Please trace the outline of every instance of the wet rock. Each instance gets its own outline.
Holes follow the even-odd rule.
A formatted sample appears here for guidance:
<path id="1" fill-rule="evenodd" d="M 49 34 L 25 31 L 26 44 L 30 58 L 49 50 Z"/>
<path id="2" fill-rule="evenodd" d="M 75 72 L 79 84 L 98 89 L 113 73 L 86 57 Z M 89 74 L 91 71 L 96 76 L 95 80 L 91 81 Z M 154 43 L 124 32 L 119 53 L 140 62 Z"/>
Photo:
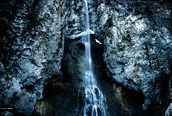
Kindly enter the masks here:
<path id="1" fill-rule="evenodd" d="M 172 114 L 172 102 L 167 109 L 165 113 L 165 116 L 171 116 Z"/>
<path id="2" fill-rule="evenodd" d="M 143 105 L 143 109 L 147 109 L 149 104 L 154 103 L 161 104 L 164 98 L 167 98 L 169 89 L 169 85 L 171 69 L 171 62 L 172 56 L 171 52 L 172 48 L 171 26 L 167 26 L 172 24 L 171 19 L 171 12 L 170 5 L 165 1 L 137 1 L 133 0 L 129 1 L 118 1 L 120 0 L 106 2 L 108 1 L 95 0 L 97 1 L 88 0 L 89 7 L 90 23 L 90 27 L 95 33 L 94 38 L 90 39 L 96 39 L 102 42 L 104 47 L 104 60 L 106 64 L 106 70 L 109 76 L 117 82 L 121 84 L 125 87 L 132 90 L 143 93 L 145 97 L 145 101 Z M 71 7 L 66 7 L 67 11 L 68 10 L 72 12 L 67 12 L 64 16 L 67 20 L 63 22 L 65 26 L 64 30 L 66 34 L 66 39 L 70 37 L 70 35 L 77 34 L 83 31 L 85 26 L 84 23 L 84 18 L 83 16 L 84 12 L 83 5 L 82 1 L 72 2 L 68 3 L 67 1 L 66 5 Z"/>
<path id="3" fill-rule="evenodd" d="M 3 97 L 3 104 L 12 107 L 17 110 L 17 111 L 26 115 L 30 115 L 34 111 L 34 107 L 37 100 L 42 99 L 42 93 L 45 86 L 48 80 L 54 75 L 60 75 L 61 73 L 61 61 L 63 54 L 63 43 L 64 43 L 61 30 L 62 28 L 61 20 L 62 20 L 60 8 L 62 8 L 62 4 L 61 1 L 52 0 L 50 1 L 36 1 L 30 0 L 21 2 L 11 0 L 7 2 L 2 2 L 0 10 L 1 14 L 2 14 L 0 18 L 2 25 L 2 32 L 0 29 L 0 39 L 1 37 L 0 48 L 0 88 L 4 91 L 0 91 Z M 61 78 L 60 76 L 58 77 L 56 78 Z"/>
<path id="4" fill-rule="evenodd" d="M 64 38 L 66 39 L 65 46 L 69 47 L 67 52 L 64 56 L 63 63 L 67 68 L 67 78 L 78 78 L 75 82 L 70 82 L 77 86 L 82 80 L 77 77 L 82 73 L 83 63 L 85 62 L 82 58 L 84 51 L 82 42 L 79 39 L 74 42 L 68 42 L 70 36 L 80 33 L 85 29 L 84 20 L 84 12 L 83 1 L 79 0 L 66 1 L 52 0 L 47 1 L 29 0 L 25 1 L 11 0 L 7 1 L 3 0 L 0 3 L 0 28 L 0 83 L 0 94 L 3 104 L 13 107 L 19 111 L 28 115 L 34 110 L 34 106 L 37 100 L 42 98 L 42 92 L 48 80 L 54 75 L 60 75 L 56 77 L 61 78 L 61 60 L 63 56 Z M 162 0 L 160 1 L 129 0 L 131 1 L 121 0 L 106 1 L 100 0 L 88 0 L 90 20 L 90 27 L 95 33 L 94 38 L 90 38 L 93 40 L 96 39 L 101 42 L 104 49 L 104 60 L 106 64 L 106 68 L 105 69 L 111 78 L 125 87 L 142 93 L 146 97 L 142 108 L 146 109 L 148 105 L 154 102 L 159 104 L 168 92 L 169 88 L 169 76 L 171 72 L 171 62 L 172 56 L 171 52 L 172 48 L 171 24 L 171 3 Z M 75 63 L 80 62 L 80 65 Z"/>
<path id="5" fill-rule="evenodd" d="M 104 61 L 106 62 L 107 74 L 115 80 L 127 88 L 143 93 L 145 97 L 145 101 L 143 105 L 143 109 L 147 108 L 148 104 L 155 103 L 161 103 L 163 99 L 163 95 L 167 95 L 169 86 L 168 85 L 170 79 L 170 75 L 171 71 L 170 71 L 172 55 L 170 51 L 172 50 L 171 46 L 172 42 L 171 32 L 169 31 L 167 27 L 157 25 L 156 28 L 152 26 L 152 21 L 148 17 L 142 15 L 138 15 L 133 12 L 129 12 L 126 7 L 120 4 L 116 4 L 113 8 L 109 5 L 101 4 L 98 8 L 100 13 L 105 12 L 99 19 L 100 24 L 103 24 L 103 31 L 105 31 L 104 38 Z M 165 12 L 168 18 L 170 18 L 168 12 Z M 103 23 L 104 19 L 107 19 L 105 23 Z"/>
<path id="6" fill-rule="evenodd" d="M 1 116 L 14 116 L 13 113 L 12 113 L 8 111 L 5 111 L 1 113 Z"/>

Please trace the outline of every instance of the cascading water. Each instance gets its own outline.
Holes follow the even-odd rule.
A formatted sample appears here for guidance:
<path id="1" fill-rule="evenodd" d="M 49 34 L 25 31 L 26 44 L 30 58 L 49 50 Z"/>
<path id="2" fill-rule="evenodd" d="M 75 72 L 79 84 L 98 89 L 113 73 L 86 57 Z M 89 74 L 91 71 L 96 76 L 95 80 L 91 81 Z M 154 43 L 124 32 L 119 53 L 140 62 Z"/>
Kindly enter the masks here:
<path id="1" fill-rule="evenodd" d="M 98 87 L 97 82 L 94 77 L 94 75 L 92 67 L 92 63 L 90 43 L 90 33 L 86 33 L 88 34 L 84 37 L 83 36 L 83 41 L 85 45 L 85 59 L 86 65 L 84 70 L 85 72 L 83 78 L 83 83 L 81 84 L 80 93 L 81 94 L 83 94 L 79 96 L 83 96 L 82 99 L 84 102 L 82 107 L 82 111 L 79 112 L 83 112 L 79 114 L 81 115 L 88 116 L 106 116 L 106 107 L 105 103 L 106 101 L 104 96 L 101 91 L 100 91 Z M 85 19 L 86 25 L 85 32 L 87 32 L 87 30 L 91 30 L 89 28 L 89 18 L 88 9 L 88 5 L 86 0 L 84 0 L 85 4 Z"/>

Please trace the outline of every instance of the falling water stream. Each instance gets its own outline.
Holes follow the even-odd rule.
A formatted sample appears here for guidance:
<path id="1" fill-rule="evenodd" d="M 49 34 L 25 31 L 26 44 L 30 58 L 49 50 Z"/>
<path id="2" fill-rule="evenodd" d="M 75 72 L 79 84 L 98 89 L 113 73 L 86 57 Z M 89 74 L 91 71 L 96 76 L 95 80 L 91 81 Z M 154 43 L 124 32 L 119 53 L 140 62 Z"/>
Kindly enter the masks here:
<path id="1" fill-rule="evenodd" d="M 84 96 L 84 105 L 82 109 L 83 111 L 82 115 L 87 116 L 106 116 L 106 104 L 105 106 L 106 100 L 103 94 L 98 87 L 97 82 L 95 79 L 93 70 L 92 65 L 91 51 L 90 44 L 90 35 L 89 33 L 84 37 L 85 50 L 85 59 L 86 65 L 84 71 L 83 82 L 81 86 Z M 88 5 L 86 0 L 84 0 L 85 4 L 85 17 L 86 26 L 85 30 L 88 30 L 89 28 L 89 18 L 88 9 Z"/>

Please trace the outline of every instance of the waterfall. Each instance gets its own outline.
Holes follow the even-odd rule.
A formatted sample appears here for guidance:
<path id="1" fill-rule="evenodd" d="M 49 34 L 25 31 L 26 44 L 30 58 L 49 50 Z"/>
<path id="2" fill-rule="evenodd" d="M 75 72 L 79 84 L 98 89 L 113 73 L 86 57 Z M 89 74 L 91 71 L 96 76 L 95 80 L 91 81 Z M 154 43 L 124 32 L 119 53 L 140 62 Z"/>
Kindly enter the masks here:
<path id="1" fill-rule="evenodd" d="M 96 79 L 95 79 L 93 70 L 92 65 L 91 51 L 90 42 L 90 33 L 89 33 L 84 37 L 83 41 L 85 45 L 85 63 L 86 65 L 84 70 L 85 70 L 83 78 L 83 84 L 82 82 L 79 94 L 82 94 L 80 98 L 82 98 L 82 102 L 84 102 L 82 107 L 82 111 L 78 111 L 81 112 L 83 113 L 79 115 L 90 116 L 106 116 L 106 106 L 105 104 L 106 100 L 103 94 L 98 87 Z M 89 28 L 89 20 L 88 5 L 86 0 L 84 0 L 85 4 L 85 20 L 86 24 L 85 33 L 87 30 L 91 30 Z"/>

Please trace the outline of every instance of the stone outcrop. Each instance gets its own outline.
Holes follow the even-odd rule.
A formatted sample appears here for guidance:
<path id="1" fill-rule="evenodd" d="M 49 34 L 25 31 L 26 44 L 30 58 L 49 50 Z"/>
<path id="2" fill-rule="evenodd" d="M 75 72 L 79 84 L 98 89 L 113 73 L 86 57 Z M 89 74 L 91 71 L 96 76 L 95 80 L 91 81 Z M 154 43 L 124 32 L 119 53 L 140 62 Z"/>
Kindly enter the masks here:
<path id="1" fill-rule="evenodd" d="M 120 4 L 116 4 L 112 7 L 103 3 L 98 6 L 97 12 L 103 15 L 99 18 L 102 29 L 105 34 L 104 35 L 104 60 L 106 64 L 107 71 L 110 76 L 125 87 L 139 92 L 142 92 L 145 97 L 145 101 L 143 105 L 143 109 L 146 109 L 149 104 L 154 103 L 161 103 L 164 98 L 164 96 L 168 96 L 168 92 L 171 85 L 169 85 L 170 81 L 171 72 L 171 68 L 172 52 L 171 54 L 172 46 L 171 48 L 172 42 L 172 37 L 171 33 L 168 28 L 164 25 L 152 23 L 154 19 L 151 20 L 148 16 L 150 14 L 139 14 L 135 13 L 137 9 L 130 9 L 131 11 L 128 10 L 129 5 L 126 7 Z M 157 17 L 163 12 L 167 19 L 170 19 L 170 13 L 171 11 L 167 9 L 163 10 L 157 9 Z M 163 23 L 163 19 L 158 19 L 161 20 Z"/>
<path id="2" fill-rule="evenodd" d="M 171 44 L 172 46 L 171 25 L 171 10 L 167 1 L 137 1 L 133 0 L 129 1 L 118 1 L 120 0 L 112 1 L 108 1 L 88 0 L 89 6 L 90 24 L 91 24 L 90 28 L 96 33 L 94 39 L 96 39 L 103 43 L 104 49 L 104 60 L 106 64 L 106 70 L 109 76 L 117 82 L 121 84 L 125 87 L 132 90 L 143 93 L 145 97 L 145 101 L 143 105 L 143 109 L 147 109 L 148 105 L 152 103 L 156 103 L 161 104 L 164 98 L 168 96 L 171 80 L 170 78 L 171 74 L 171 63 L 172 55 L 171 51 L 172 49 Z M 66 8 L 72 12 L 66 12 L 65 17 L 66 20 L 64 22 L 65 27 L 64 30 L 66 34 L 66 38 L 70 38 L 70 35 L 77 34 L 83 31 L 84 27 L 83 20 L 84 9 L 82 7 L 82 2 L 78 1 L 79 2 L 71 2 L 67 4 L 71 7 Z"/>
<path id="3" fill-rule="evenodd" d="M 0 3 L 0 57 L 0 105 L 2 104 L 15 109 L 19 112 L 28 115 L 32 113 L 37 100 L 41 99 L 43 90 L 48 81 L 51 80 L 51 77 L 61 78 L 61 60 L 63 56 L 64 46 L 69 47 L 67 53 L 64 57 L 64 65 L 69 68 L 66 73 L 70 74 L 72 78 L 76 77 L 76 73 L 80 72 L 79 66 L 74 63 L 81 61 L 84 49 L 81 41 L 73 40 L 76 42 L 72 43 L 69 39 L 72 35 L 76 35 L 84 31 L 84 12 L 83 1 L 79 0 L 73 0 L 69 1 L 65 0 L 45 0 L 41 1 L 37 0 L 28 0 L 22 2 L 18 0 L 2 0 Z M 99 43 L 103 43 L 99 45 L 94 45 L 104 49 L 103 54 L 103 59 L 106 65 L 105 70 L 110 78 L 128 89 L 130 89 L 143 94 L 145 98 L 143 109 L 147 108 L 149 104 L 156 103 L 160 104 L 164 98 L 166 99 L 172 85 L 171 79 L 172 41 L 172 37 L 171 32 L 172 28 L 170 2 L 165 0 L 146 1 L 144 0 L 132 0 L 128 1 L 124 0 L 112 0 L 108 1 L 102 0 L 88 0 L 89 8 L 90 27 L 96 34 L 91 38 L 93 42 L 95 38 Z M 79 79 L 72 83 L 79 83 Z"/>
<path id="4" fill-rule="evenodd" d="M 31 114 L 34 110 L 34 108 L 36 101 L 42 98 L 42 94 L 44 87 L 49 79 L 54 75 L 57 75 L 57 78 L 61 78 L 61 61 L 63 54 L 63 47 L 64 41 L 62 35 L 62 16 L 61 18 L 62 10 L 62 1 L 54 0 L 45 1 L 29 0 L 21 2 L 12 0 L 6 2 L 3 0 L 0 4 L 0 10 L 1 18 L 0 16 L 1 23 L 1 27 L 0 34 L 1 34 L 0 49 L 0 103 L 9 107 L 16 109 L 19 113 L 23 113 L 27 115 Z"/>
<path id="5" fill-rule="evenodd" d="M 171 116 L 172 114 L 172 102 L 167 109 L 165 113 L 165 116 Z"/>

